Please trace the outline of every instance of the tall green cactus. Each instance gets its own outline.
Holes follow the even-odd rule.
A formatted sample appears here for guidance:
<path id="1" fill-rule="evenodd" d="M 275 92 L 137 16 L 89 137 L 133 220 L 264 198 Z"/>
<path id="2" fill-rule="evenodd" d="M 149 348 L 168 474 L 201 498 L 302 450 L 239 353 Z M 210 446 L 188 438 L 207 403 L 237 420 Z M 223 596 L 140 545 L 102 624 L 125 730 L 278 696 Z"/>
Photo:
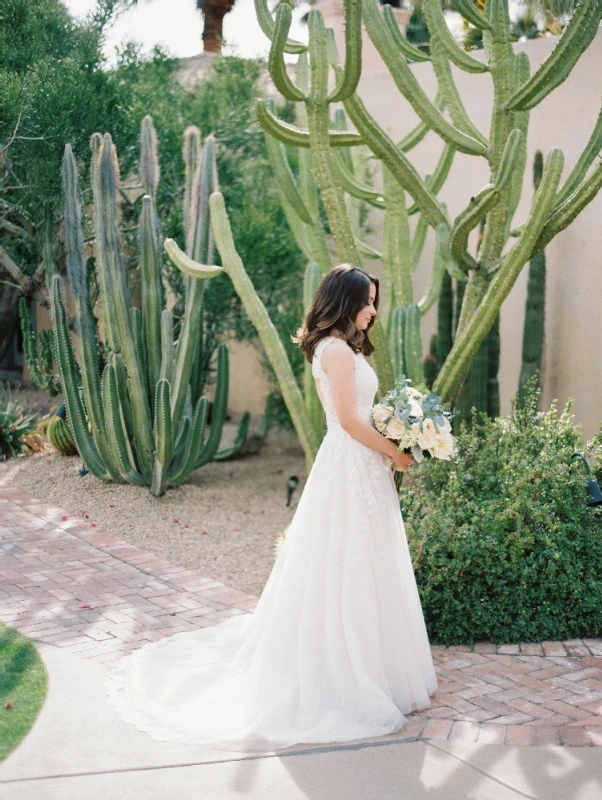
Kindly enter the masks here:
<path id="1" fill-rule="evenodd" d="M 278 6 L 273 20 L 265 0 L 254 0 L 264 31 L 272 40 L 269 67 L 276 88 L 288 100 L 306 109 L 303 128 L 280 122 L 264 105 L 259 108 L 259 120 L 268 133 L 286 144 L 310 151 L 314 172 L 339 258 L 359 265 L 364 249 L 357 246 L 345 204 L 344 192 L 385 210 L 383 260 L 385 279 L 382 293 L 389 330 L 377 331 L 377 344 L 392 362 L 400 360 L 382 344 L 385 338 L 391 347 L 391 327 L 394 307 L 410 307 L 416 302 L 411 293 L 411 271 L 416 267 L 429 225 L 438 231 L 439 247 L 427 296 L 417 303 L 421 312 L 436 300 L 442 284 L 441 266 L 458 282 L 466 281 L 455 338 L 433 387 L 446 401 L 457 397 L 471 363 L 495 322 L 503 303 L 525 263 L 575 218 L 602 187 L 602 165 L 593 166 L 602 135 L 602 115 L 585 149 L 564 184 L 560 185 L 563 161 L 562 152 L 553 149 L 546 158 L 542 181 L 514 245 L 508 246 L 522 187 L 529 111 L 563 81 L 592 40 L 602 17 L 602 4 L 594 0 L 582 0 L 555 50 L 531 76 L 527 54 L 514 52 L 510 43 L 508 0 L 487 0 L 484 16 L 463 0 L 457 5 L 483 32 L 486 60 L 480 62 L 465 52 L 449 33 L 439 0 L 424 0 L 424 11 L 430 34 L 430 55 L 414 49 L 404 38 L 389 7 L 374 0 L 346 0 L 345 65 L 340 67 L 332 33 L 325 28 L 318 9 L 309 14 L 309 45 L 287 44 L 291 8 L 285 3 Z M 398 88 L 420 118 L 419 126 L 397 145 L 369 113 L 357 93 L 361 64 L 360 17 Z M 455 151 L 487 160 L 491 179 L 484 188 L 474 187 L 463 211 L 453 220 L 438 200 L 439 180 Z M 472 122 L 456 88 L 451 65 L 467 72 L 485 74 L 493 85 L 493 111 L 488 138 Z M 352 177 L 343 150 L 364 143 L 383 166 L 383 195 Z M 429 178 L 421 178 L 406 154 L 430 129 L 442 139 L 446 151 Z M 437 101 L 428 99 L 406 59 L 431 60 L 438 83 Z M 357 133 L 338 130 L 330 124 L 329 105 L 341 101 Z M 495 388 L 494 369 L 499 348 L 493 334 L 491 358 L 482 357 L 482 386 Z M 485 218 L 484 237 L 478 259 L 468 255 L 469 234 Z M 283 52 L 298 53 L 301 69 L 295 84 L 284 67 Z M 408 239 L 405 217 L 420 211 L 413 241 Z M 380 362 L 381 384 L 392 371 Z M 329 67 L 334 71 L 335 89 L 329 92 Z M 311 80 L 304 84 L 308 58 Z"/>
<path id="2" fill-rule="evenodd" d="M 525 319 L 523 333 L 521 367 L 519 381 L 518 404 L 521 405 L 525 403 L 526 389 L 529 382 L 537 373 L 539 386 L 541 386 L 541 378 L 544 332 L 545 310 L 546 264 L 545 250 L 542 250 L 532 256 L 529 267 Z M 533 172 L 534 188 L 537 189 L 542 178 L 543 166 L 543 160 L 541 152 L 537 150 L 534 160 Z"/>
<path id="3" fill-rule="evenodd" d="M 553 149 L 546 158 L 542 181 L 524 224 L 513 230 L 513 219 L 520 200 L 525 165 L 529 110 L 564 80 L 593 37 L 602 16 L 602 5 L 595 0 L 583 0 L 556 49 L 531 77 L 526 53 L 513 53 L 508 33 L 508 0 L 488 0 L 483 15 L 466 0 L 455 0 L 455 6 L 483 31 L 486 61 L 478 61 L 461 49 L 448 32 L 439 0 L 423 0 L 431 41 L 429 56 L 411 45 L 402 36 L 390 7 L 375 0 L 345 0 L 345 63 L 340 65 L 332 31 L 326 29 L 320 12 L 313 8 L 308 17 L 309 45 L 288 39 L 292 13 L 288 2 L 280 3 L 273 17 L 265 0 L 254 0 L 261 28 L 272 41 L 268 65 L 276 89 L 297 108 L 297 126 L 281 121 L 267 102 L 258 103 L 258 119 L 268 135 L 268 148 L 281 193 L 284 210 L 302 251 L 323 272 L 330 267 L 327 242 L 319 222 L 318 192 L 339 259 L 361 266 L 361 256 L 383 259 L 382 307 L 373 331 L 381 388 L 388 388 L 400 367 L 419 381 L 422 377 L 420 319 L 441 296 L 437 350 L 439 371 L 432 388 L 446 400 L 456 400 L 474 357 L 483 343 L 479 384 L 484 406 L 493 414 L 499 406 L 497 375 L 499 360 L 499 310 L 525 263 L 573 220 L 602 187 L 602 164 L 592 167 L 602 139 L 602 111 L 592 136 L 566 181 L 560 187 L 563 153 Z M 307 393 L 305 401 L 292 373 L 281 343 L 237 255 L 221 195 L 211 199 L 212 224 L 223 264 L 255 325 L 276 374 L 309 463 L 319 442 Z M 420 118 L 419 124 L 396 144 L 374 119 L 356 92 L 361 72 L 361 20 L 399 90 Z M 487 160 L 491 180 L 467 195 L 465 208 L 453 220 L 437 196 L 449 172 L 456 151 Z M 470 119 L 457 90 L 451 67 L 486 75 L 493 85 L 492 121 L 488 138 Z M 361 242 L 352 222 L 357 219 L 357 204 L 350 201 L 362 201 L 385 213 L 382 255 Z M 442 154 L 429 176 L 421 177 L 408 155 L 430 130 L 442 140 Z M 429 227 L 435 231 L 435 256 L 424 297 L 415 300 L 412 277 L 419 264 Z M 355 169 L 348 148 L 366 147 L 382 168 L 382 191 L 375 190 Z M 434 102 L 428 99 L 406 60 L 431 61 L 439 88 Z M 299 148 L 299 181 L 292 176 L 283 146 Z M 470 236 L 485 219 L 478 257 L 469 255 Z M 283 54 L 298 55 L 295 80 L 288 74 Z M 340 109 L 330 110 L 341 102 L 356 132 L 349 132 L 339 119 Z M 455 282 L 457 306 L 452 326 L 452 278 Z M 420 214 L 412 229 L 407 220 L 415 214 Z M 512 231 L 517 241 L 508 247 Z"/>
<path id="4" fill-rule="evenodd" d="M 52 397 L 56 396 L 61 390 L 60 378 L 55 373 L 53 367 L 54 357 L 53 353 L 54 339 L 52 330 L 40 330 L 37 336 L 34 330 L 31 313 L 26 299 L 23 295 L 19 300 L 19 312 L 25 359 L 29 373 L 34 383 L 41 389 L 46 392 Z"/>
<path id="5" fill-rule="evenodd" d="M 88 470 L 101 479 L 149 486 L 152 495 L 161 496 L 169 485 L 180 485 L 194 469 L 217 455 L 227 405 L 228 383 L 228 359 L 225 345 L 218 345 L 218 379 L 210 434 L 204 437 L 209 402 L 191 391 L 192 358 L 199 353 L 199 319 L 203 281 L 224 272 L 220 267 L 195 267 L 193 274 L 177 255 L 171 260 L 189 276 L 186 299 L 186 316 L 177 342 L 174 346 L 172 315 L 166 310 L 161 271 L 160 226 L 154 201 L 159 175 L 156 135 L 149 116 L 142 123 L 140 176 L 144 191 L 139 228 L 141 308 L 133 307 L 119 228 L 119 175 L 115 149 L 110 136 L 94 134 L 91 141 L 97 278 L 106 339 L 106 363 L 101 377 L 97 326 L 91 305 L 83 247 L 82 219 L 76 162 L 68 144 L 63 161 L 63 190 L 67 270 L 80 348 L 79 372 L 65 312 L 61 277 L 52 277 L 52 314 L 58 366 L 67 408 L 67 416 L 77 448 Z M 212 251 L 208 199 L 215 186 L 214 138 L 208 137 L 203 148 L 202 167 L 191 187 L 197 192 L 196 217 L 188 220 L 195 228 L 195 247 L 210 263 Z M 248 415 L 240 428 L 247 435 Z"/>

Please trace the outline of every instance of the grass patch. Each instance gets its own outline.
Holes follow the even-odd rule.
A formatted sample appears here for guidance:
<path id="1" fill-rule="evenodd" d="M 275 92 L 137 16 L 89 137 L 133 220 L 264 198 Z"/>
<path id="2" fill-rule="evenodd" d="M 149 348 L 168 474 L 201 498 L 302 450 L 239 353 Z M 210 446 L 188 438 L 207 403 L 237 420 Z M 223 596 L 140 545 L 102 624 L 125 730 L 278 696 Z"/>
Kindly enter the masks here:
<path id="1" fill-rule="evenodd" d="M 47 689 L 47 676 L 45 668 L 32 640 L 0 622 L 0 760 L 6 758 L 19 744 L 35 722 L 45 697 Z M 12 703 L 12 707 L 5 708 L 7 702 Z"/>

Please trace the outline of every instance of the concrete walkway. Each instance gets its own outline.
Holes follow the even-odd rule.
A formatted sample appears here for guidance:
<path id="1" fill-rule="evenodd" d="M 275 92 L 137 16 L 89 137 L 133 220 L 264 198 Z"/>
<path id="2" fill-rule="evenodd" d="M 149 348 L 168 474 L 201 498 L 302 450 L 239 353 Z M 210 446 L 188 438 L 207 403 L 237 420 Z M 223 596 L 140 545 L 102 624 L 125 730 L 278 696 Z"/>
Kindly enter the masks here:
<path id="1" fill-rule="evenodd" d="M 429 798 L 553 798 L 557 800 L 602 800 L 602 760 L 597 746 L 602 744 L 602 641 L 594 640 L 522 645 L 432 648 L 441 686 L 430 710 L 412 716 L 401 733 L 350 744 L 294 747 L 279 754 L 250 757 L 156 741 L 122 721 L 104 699 L 104 682 L 112 665 L 131 649 L 180 630 L 191 630 L 252 609 L 258 599 L 157 558 L 82 520 L 69 519 L 67 514 L 12 487 L 0 483 L 0 619 L 36 639 L 49 674 L 49 694 L 33 730 L 0 767 L 0 800 L 102 800 L 144 797 L 149 800 L 254 798 L 370 800 Z"/>

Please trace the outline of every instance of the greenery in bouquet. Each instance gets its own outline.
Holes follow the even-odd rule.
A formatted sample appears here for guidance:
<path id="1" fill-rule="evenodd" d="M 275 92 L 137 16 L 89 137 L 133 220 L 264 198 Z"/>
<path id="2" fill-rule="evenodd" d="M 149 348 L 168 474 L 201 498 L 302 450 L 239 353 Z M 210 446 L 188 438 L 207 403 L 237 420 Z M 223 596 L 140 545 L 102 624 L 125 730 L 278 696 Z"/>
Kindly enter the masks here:
<path id="1" fill-rule="evenodd" d="M 411 451 L 417 464 L 422 461 L 425 454 L 434 458 L 449 460 L 454 456 L 454 441 L 451 431 L 451 420 L 453 416 L 449 403 L 442 404 L 438 395 L 431 392 L 424 386 L 414 386 L 408 378 L 402 376 L 395 385 L 372 409 L 373 423 L 377 430 L 388 438 L 398 443 L 398 449 Z"/>
<path id="2" fill-rule="evenodd" d="M 456 440 L 457 455 L 453 463 L 432 458 L 413 470 L 412 483 L 404 491 L 404 518 L 427 627 L 432 641 L 447 644 L 470 643 L 480 640 L 503 642 L 558 640 L 601 635 L 602 623 L 602 509 L 587 507 L 585 472 L 582 464 L 571 456 L 584 446 L 569 405 L 560 413 L 554 403 L 546 412 L 537 412 L 538 391 L 532 383 L 524 409 L 514 407 L 509 416 L 493 419 L 474 415 L 473 424 L 462 425 Z M 601 434 L 585 446 L 586 454 L 596 456 L 602 441 Z"/>

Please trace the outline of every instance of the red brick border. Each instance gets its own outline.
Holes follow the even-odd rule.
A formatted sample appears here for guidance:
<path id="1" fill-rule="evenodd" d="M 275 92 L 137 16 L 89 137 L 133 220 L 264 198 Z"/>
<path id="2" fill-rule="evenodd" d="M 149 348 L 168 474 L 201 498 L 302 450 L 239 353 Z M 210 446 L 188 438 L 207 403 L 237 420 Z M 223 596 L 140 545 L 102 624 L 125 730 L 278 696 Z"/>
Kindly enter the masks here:
<path id="1" fill-rule="evenodd" d="M 0 620 L 37 640 L 53 643 L 99 663 L 110 665 L 132 649 L 182 630 L 192 630 L 253 609 L 259 599 L 157 557 L 88 522 L 68 516 L 65 512 L 0 481 Z M 404 738 L 439 739 L 514 745 L 559 744 L 571 746 L 602 745 L 602 639 L 498 645 L 491 643 L 432 649 L 440 684 L 428 710 L 410 716 L 403 732 Z"/>

